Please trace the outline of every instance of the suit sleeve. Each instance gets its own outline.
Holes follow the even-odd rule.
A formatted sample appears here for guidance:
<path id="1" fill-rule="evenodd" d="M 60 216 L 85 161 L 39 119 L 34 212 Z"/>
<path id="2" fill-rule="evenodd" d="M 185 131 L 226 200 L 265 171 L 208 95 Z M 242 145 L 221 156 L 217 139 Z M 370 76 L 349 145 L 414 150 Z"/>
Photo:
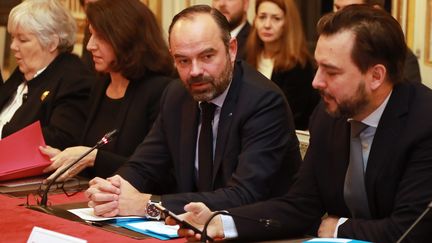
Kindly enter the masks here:
<path id="1" fill-rule="evenodd" d="M 120 175 L 138 190 L 142 192 L 157 194 L 167 191 L 175 189 L 175 185 L 173 185 L 169 175 L 172 168 L 172 163 L 167 141 L 163 127 L 163 120 L 159 113 L 151 129 L 141 144 L 139 144 L 132 156 L 129 159 L 116 173 Z M 160 104 L 162 108 L 166 98 L 169 88 L 167 87 L 162 95 Z"/>
<path id="2" fill-rule="evenodd" d="M 234 215 L 234 219 L 239 235 L 239 240 L 264 240 L 302 236 L 313 229 L 320 221 L 321 216 L 324 214 L 324 206 L 320 197 L 320 193 L 316 176 L 313 161 L 320 161 L 319 155 L 312 150 L 315 137 L 311 136 L 310 145 L 299 171 L 296 177 L 297 179 L 288 193 L 278 198 L 274 198 L 266 201 L 227 210 Z M 320 123 L 321 118 L 320 113 L 325 112 L 321 109 L 316 109 L 311 117 L 311 134 L 313 134 L 317 123 Z M 270 219 L 277 223 L 269 228 L 263 222 L 257 222 L 261 219 Z M 237 215 L 253 219 L 253 220 L 236 217 Z"/>

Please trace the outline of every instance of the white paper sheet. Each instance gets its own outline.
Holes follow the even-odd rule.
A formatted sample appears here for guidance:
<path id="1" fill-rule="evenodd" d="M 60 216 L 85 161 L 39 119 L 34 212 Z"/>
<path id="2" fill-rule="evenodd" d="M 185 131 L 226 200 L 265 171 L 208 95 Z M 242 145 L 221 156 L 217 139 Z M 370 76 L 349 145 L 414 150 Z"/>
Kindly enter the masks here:
<path id="1" fill-rule="evenodd" d="M 125 216 L 111 217 L 104 217 L 96 216 L 94 213 L 93 208 L 79 208 L 77 209 L 73 209 L 67 210 L 70 212 L 76 215 L 82 219 L 89 221 L 102 221 L 114 219 L 126 219 L 143 218 L 141 217 L 135 216 L 131 216 L 123 217 Z"/>

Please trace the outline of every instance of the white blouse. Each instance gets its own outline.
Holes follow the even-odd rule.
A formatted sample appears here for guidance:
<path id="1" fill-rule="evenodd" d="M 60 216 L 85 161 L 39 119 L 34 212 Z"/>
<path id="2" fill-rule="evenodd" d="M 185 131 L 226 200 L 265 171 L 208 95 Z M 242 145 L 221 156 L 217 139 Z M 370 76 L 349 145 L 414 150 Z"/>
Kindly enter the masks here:
<path id="1" fill-rule="evenodd" d="M 269 79 L 271 79 L 271 76 L 273 72 L 274 64 L 274 60 L 271 58 L 265 58 L 261 55 L 258 59 L 258 64 L 257 62 L 258 67 L 258 71 L 263 74 L 263 75 Z"/>
<path id="2" fill-rule="evenodd" d="M 14 96 L 3 108 L 0 113 L 0 141 L 2 138 L 2 132 L 4 125 L 8 123 L 11 119 L 15 113 L 21 106 L 28 93 L 28 88 L 27 81 L 24 80 L 18 87 Z M 44 71 L 46 68 L 45 66 L 44 68 L 35 73 L 34 78 Z"/>

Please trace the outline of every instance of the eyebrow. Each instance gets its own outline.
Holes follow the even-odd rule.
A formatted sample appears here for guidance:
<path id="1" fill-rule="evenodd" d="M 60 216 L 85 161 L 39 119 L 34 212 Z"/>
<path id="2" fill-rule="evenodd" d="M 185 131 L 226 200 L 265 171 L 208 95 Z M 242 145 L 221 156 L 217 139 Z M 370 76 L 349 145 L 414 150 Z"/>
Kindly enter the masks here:
<path id="1" fill-rule="evenodd" d="M 217 50 L 213 48 L 207 48 L 205 49 L 198 54 L 199 55 L 207 54 L 210 53 L 217 52 Z M 188 57 L 188 56 L 176 53 L 172 56 L 174 56 L 174 58 L 184 58 Z"/>
<path id="2" fill-rule="evenodd" d="M 257 16 L 266 15 L 268 15 L 272 17 L 282 17 L 285 15 L 281 14 L 273 14 L 265 12 L 260 12 L 262 13 L 258 13 Z"/>
<path id="3" fill-rule="evenodd" d="M 321 63 L 323 64 L 318 64 L 318 65 L 323 67 L 327 69 L 341 70 L 340 68 L 331 64 Z"/>

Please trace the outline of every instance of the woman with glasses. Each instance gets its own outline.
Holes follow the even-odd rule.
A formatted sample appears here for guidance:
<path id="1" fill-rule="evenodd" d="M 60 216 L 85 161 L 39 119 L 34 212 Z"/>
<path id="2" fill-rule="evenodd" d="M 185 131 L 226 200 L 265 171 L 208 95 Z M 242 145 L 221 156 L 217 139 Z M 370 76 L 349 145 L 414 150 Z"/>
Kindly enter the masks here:
<path id="1" fill-rule="evenodd" d="M 158 113 L 159 100 L 174 71 L 174 67 L 165 40 L 153 14 L 145 5 L 138 0 L 123 0 L 119 1 L 105 0 L 100 0 L 87 3 L 86 10 L 91 36 L 86 48 L 92 53 L 96 71 L 105 74 L 105 78 L 96 84 L 92 94 L 87 123 L 83 128 L 84 135 L 81 141 L 82 146 L 71 147 L 62 151 L 49 147 L 41 147 L 41 152 L 51 157 L 52 164 L 45 171 L 57 171 L 48 178 L 49 180 L 57 173 L 72 162 L 100 140 L 106 132 L 117 128 L 119 132 L 117 138 L 110 143 L 99 149 L 95 150 L 59 178 L 64 179 L 75 175 L 85 169 L 84 176 L 91 178 L 95 176 L 107 177 L 114 173 L 128 158 L 149 131 Z"/>

